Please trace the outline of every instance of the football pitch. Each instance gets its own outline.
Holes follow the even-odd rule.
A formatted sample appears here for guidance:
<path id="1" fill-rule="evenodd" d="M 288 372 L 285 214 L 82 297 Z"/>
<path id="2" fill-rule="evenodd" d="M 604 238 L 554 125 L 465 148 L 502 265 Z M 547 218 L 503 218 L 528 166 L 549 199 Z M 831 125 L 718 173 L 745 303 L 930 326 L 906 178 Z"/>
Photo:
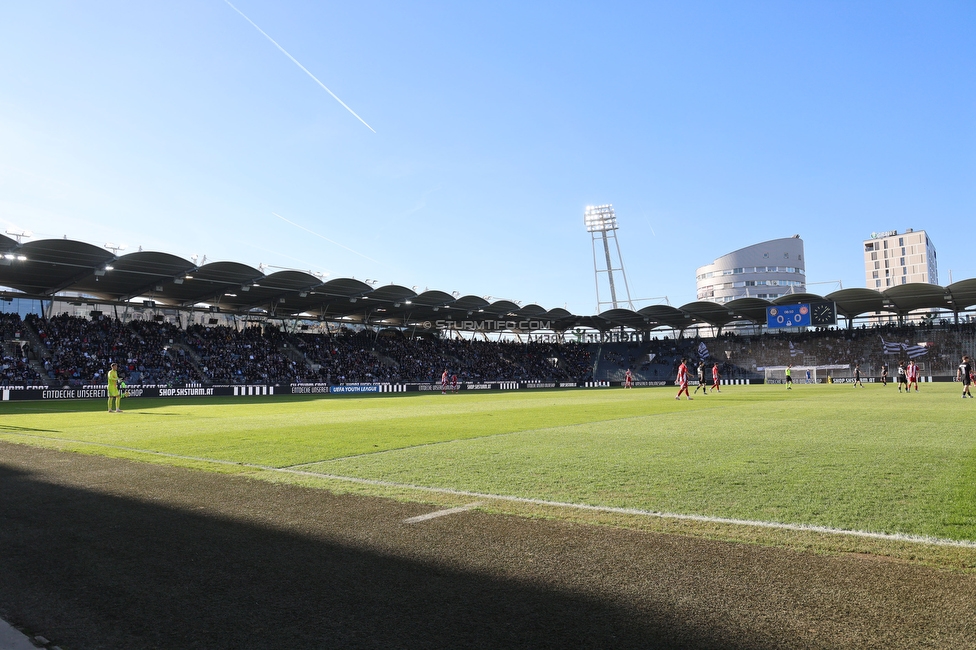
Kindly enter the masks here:
<path id="1" fill-rule="evenodd" d="M 123 414 L 106 414 L 104 402 L 9 402 L 1 406 L 0 440 L 219 472 L 245 474 L 260 479 L 448 505 L 471 505 L 500 512 L 619 525 L 763 544 L 793 546 L 828 552 L 868 552 L 968 569 L 976 565 L 976 400 L 960 399 L 958 384 L 923 384 L 920 393 L 899 394 L 894 385 L 799 385 L 788 392 L 783 385 L 723 387 L 723 391 L 676 402 L 673 388 L 396 394 L 366 397 L 271 397 L 190 399 L 178 401 L 128 399 Z"/>

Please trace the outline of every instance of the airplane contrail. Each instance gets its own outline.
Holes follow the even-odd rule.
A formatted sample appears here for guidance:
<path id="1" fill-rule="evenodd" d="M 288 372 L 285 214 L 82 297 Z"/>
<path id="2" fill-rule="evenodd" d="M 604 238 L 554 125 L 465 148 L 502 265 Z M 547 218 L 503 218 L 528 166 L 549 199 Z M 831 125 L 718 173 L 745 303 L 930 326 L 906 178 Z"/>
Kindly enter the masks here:
<path id="1" fill-rule="evenodd" d="M 224 0 L 231 8 L 245 19 L 302 70 L 316 82 L 321 87 L 325 90 L 348 111 L 374 133 L 377 132 L 318 79 L 289 53 L 283 48 L 272 38 L 238 9 L 228 0 Z"/>
<path id="2" fill-rule="evenodd" d="M 294 226 L 344 249 L 362 257 L 375 263 L 380 264 L 382 263 L 363 254 L 313 231 L 287 219 L 276 213 L 272 212 L 272 215 Z"/>
<path id="3" fill-rule="evenodd" d="M 648 224 L 651 231 L 654 236 L 656 237 L 656 233 L 653 228 L 654 227 L 649 224 Z M 646 220 L 647 218 L 647 216 L 646 211 L 642 211 L 642 215 L 643 215 Z"/>
<path id="4" fill-rule="evenodd" d="M 290 255 L 256 245 L 252 242 L 238 239 L 234 240 L 235 242 L 255 249 L 264 252 L 308 265 L 309 271 L 307 272 L 314 274 L 315 272 L 311 268 L 316 266 L 316 264 Z M 323 276 L 328 276 L 332 274 L 330 270 L 325 269 L 320 271 Z"/>

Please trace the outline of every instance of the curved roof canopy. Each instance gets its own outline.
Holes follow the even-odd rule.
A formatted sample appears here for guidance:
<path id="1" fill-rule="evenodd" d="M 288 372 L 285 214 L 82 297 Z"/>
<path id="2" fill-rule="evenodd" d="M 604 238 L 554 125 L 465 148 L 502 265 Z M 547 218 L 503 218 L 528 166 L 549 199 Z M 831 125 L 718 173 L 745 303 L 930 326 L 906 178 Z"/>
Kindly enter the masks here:
<path id="1" fill-rule="evenodd" d="M 621 324 L 627 327 L 638 330 L 645 329 L 649 329 L 650 319 L 635 311 L 624 309 L 612 309 L 601 313 L 598 317 L 610 324 Z"/>
<path id="2" fill-rule="evenodd" d="M 467 295 L 458 297 L 436 289 L 420 292 L 395 284 L 375 287 L 353 278 L 326 279 L 303 271 L 285 270 L 266 275 L 259 269 L 234 261 L 220 261 L 198 266 L 192 261 L 164 252 L 140 251 L 123 255 L 83 242 L 65 239 L 45 239 L 22 243 L 0 234 L 0 294 L 45 299 L 70 291 L 100 302 L 194 308 L 202 305 L 222 311 L 245 315 L 255 313 L 271 317 L 296 317 L 393 326 L 415 326 L 437 321 L 504 321 L 506 328 L 525 328 L 527 320 L 533 328 L 561 331 L 582 327 L 606 331 L 619 326 L 647 332 L 660 328 L 682 329 L 703 323 L 719 328 L 740 320 L 765 324 L 766 307 L 824 300 L 836 302 L 838 313 L 850 319 L 877 311 L 902 315 L 921 309 L 963 310 L 976 305 L 976 279 L 961 280 L 946 287 L 917 283 L 896 286 L 882 292 L 864 288 L 844 289 L 823 297 L 810 293 L 783 295 L 771 302 L 756 298 L 742 298 L 725 303 L 693 302 L 678 308 L 667 305 L 650 305 L 639 310 L 613 309 L 597 315 L 575 315 L 562 308 L 549 309 L 537 304 L 522 306 L 514 302 Z"/>
<path id="3" fill-rule="evenodd" d="M 694 316 L 697 320 L 717 327 L 721 327 L 729 323 L 733 318 L 728 309 L 724 304 L 703 301 L 699 301 L 686 304 L 679 308 L 680 311 Z"/>
<path id="4" fill-rule="evenodd" d="M 921 283 L 910 283 L 895 286 L 885 290 L 883 294 L 890 304 L 900 313 L 907 313 L 914 310 L 935 307 L 945 308 L 951 303 L 951 299 L 943 286 Z"/>
<path id="5" fill-rule="evenodd" d="M 875 290 L 862 288 L 841 289 L 825 296 L 826 300 L 835 302 L 838 313 L 850 319 L 865 313 L 888 310 L 885 306 L 884 296 Z"/>
<path id="6" fill-rule="evenodd" d="M 692 318 L 691 315 L 669 305 L 652 305 L 639 309 L 638 313 L 649 319 L 649 322 L 655 324 L 655 327 L 669 327 L 677 329 L 682 329 L 695 322 Z"/>
<path id="7" fill-rule="evenodd" d="M 952 301 L 952 306 L 958 310 L 964 310 L 971 306 L 976 305 L 976 279 L 966 279 L 946 286 L 946 290 Z"/>
<path id="8" fill-rule="evenodd" d="M 747 320 L 758 323 L 765 323 L 766 319 L 766 308 L 772 304 L 763 299 L 755 298 L 740 298 L 728 302 L 725 305 L 734 319 L 741 320 Z M 808 301 L 804 299 L 791 302 L 795 304 Z M 816 300 L 823 300 L 818 295 Z M 813 294 L 802 294 L 808 296 Z"/>
<path id="9" fill-rule="evenodd" d="M 25 293 L 49 296 L 61 291 L 72 289 L 76 285 L 83 282 L 94 282 L 97 277 L 105 273 L 105 267 L 117 258 L 110 251 L 86 243 L 69 240 L 50 239 L 30 242 L 7 249 L 3 259 L 8 263 L 0 272 L 0 284 L 16 289 Z"/>

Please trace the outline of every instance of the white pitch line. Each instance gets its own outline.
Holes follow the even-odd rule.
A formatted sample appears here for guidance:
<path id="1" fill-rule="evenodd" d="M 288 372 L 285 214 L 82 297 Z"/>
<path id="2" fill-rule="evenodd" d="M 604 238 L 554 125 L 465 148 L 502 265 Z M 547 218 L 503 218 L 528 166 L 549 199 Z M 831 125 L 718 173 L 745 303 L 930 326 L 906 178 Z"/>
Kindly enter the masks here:
<path id="1" fill-rule="evenodd" d="M 367 479 L 261 465 L 257 464 L 189 456 L 94 442 L 51 437 L 0 430 L 0 436 L 5 435 L 39 439 L 52 442 L 87 445 L 177 459 L 243 467 L 251 469 L 389 488 L 406 489 L 486 500 L 495 500 L 526 504 L 604 513 L 634 515 L 643 517 L 752 527 L 847 536 L 898 542 L 924 544 L 948 547 L 976 548 L 976 540 L 955 540 L 897 533 L 883 533 L 840 529 L 804 524 L 795 524 L 651 511 L 638 509 L 563 502 L 505 495 L 501 495 Z"/>
<path id="2" fill-rule="evenodd" d="M 438 511 L 406 519 L 403 523 L 409 524 L 418 523 L 436 518 L 450 515 L 468 511 L 481 505 L 481 502 L 476 502 L 462 506 Z"/>

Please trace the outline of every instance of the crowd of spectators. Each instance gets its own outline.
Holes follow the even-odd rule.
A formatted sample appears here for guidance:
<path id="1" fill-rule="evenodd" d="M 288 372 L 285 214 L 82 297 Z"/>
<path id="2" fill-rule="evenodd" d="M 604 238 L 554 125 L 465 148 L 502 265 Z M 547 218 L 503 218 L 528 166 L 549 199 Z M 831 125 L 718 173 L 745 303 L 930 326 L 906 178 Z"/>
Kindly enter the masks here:
<path id="1" fill-rule="evenodd" d="M 407 337 L 398 333 L 384 332 L 380 336 L 373 332 L 344 330 L 337 335 L 326 338 L 319 335 L 293 335 L 298 341 L 298 348 L 318 370 L 319 380 L 338 383 L 387 382 L 438 382 L 445 369 L 462 382 L 579 380 L 589 377 L 589 354 L 583 345 L 565 344 L 474 341 L 466 339 L 441 339 L 427 336 Z"/>
<path id="2" fill-rule="evenodd" d="M 139 340 L 137 349 L 127 352 L 124 366 L 120 363 L 129 383 L 154 384 L 183 384 L 200 382 L 202 378 L 196 369 L 184 346 L 178 344 L 182 337 L 182 332 L 172 324 L 141 321 L 133 321 L 130 326 Z"/>
<path id="3" fill-rule="evenodd" d="M 41 377 L 33 368 L 30 362 L 33 352 L 30 342 L 26 338 L 22 338 L 23 330 L 23 325 L 18 314 L 5 314 L 0 314 L 0 386 L 15 386 L 38 385 L 42 383 Z"/>
<path id="4" fill-rule="evenodd" d="M 686 357 L 695 367 L 703 357 L 708 366 L 718 362 L 721 376 L 727 379 L 762 379 L 765 367 L 800 366 L 844 366 L 830 372 L 835 377 L 847 377 L 857 363 L 866 376 L 880 376 L 882 365 L 887 364 L 892 374 L 899 361 L 908 361 L 910 347 L 916 362 L 926 375 L 954 375 L 962 353 L 976 351 L 976 323 L 965 323 L 956 325 L 943 320 L 900 325 L 891 323 L 851 328 L 823 328 L 802 332 L 781 332 L 746 335 L 730 333 L 708 338 L 654 338 L 641 342 L 593 344 L 600 352 L 595 379 L 620 381 L 629 367 L 637 380 L 673 380 L 681 359 Z"/>
<path id="5" fill-rule="evenodd" d="M 47 349 L 44 362 L 45 369 L 54 383 L 76 385 L 104 383 L 110 361 L 120 361 L 124 335 L 121 329 L 121 323 L 107 319 L 89 320 L 60 314 L 45 321 L 33 316 L 27 316 L 27 322 L 34 327 L 38 336 Z"/>
<path id="6" fill-rule="evenodd" d="M 926 375 L 953 375 L 964 351 L 970 355 L 976 345 L 976 324 L 970 323 L 955 325 L 947 322 L 937 323 L 928 322 L 901 325 L 890 323 L 846 329 L 821 329 L 798 333 L 763 334 L 743 337 L 724 337 L 716 341 L 721 350 L 728 350 L 732 359 L 739 365 L 748 368 L 792 365 L 832 365 L 852 368 L 859 363 L 863 374 L 870 376 L 880 375 L 882 365 L 897 366 L 898 361 L 908 361 L 910 349 L 915 361 Z M 886 352 L 885 343 L 898 345 L 901 349 L 895 350 L 891 344 Z M 843 370 L 835 375 L 847 376 Z"/>
<path id="7" fill-rule="evenodd" d="M 327 336 L 305 333 L 292 335 L 296 347 L 314 370 L 315 374 L 311 381 L 323 383 L 381 383 L 397 381 L 396 363 L 385 362 L 374 350 L 375 333 L 365 331 L 356 333 L 343 329 L 338 336 Z"/>
<path id="8" fill-rule="evenodd" d="M 303 362 L 290 358 L 282 350 L 287 340 L 278 328 L 270 326 L 263 329 L 258 326 L 250 326 L 240 330 L 225 326 L 208 327 L 201 325 L 191 325 L 186 331 L 186 344 L 199 356 L 202 372 L 208 383 L 219 384 L 270 384 L 315 381 L 314 372 Z"/>
<path id="9" fill-rule="evenodd" d="M 63 314 L 46 320 L 29 314 L 24 321 L 32 327 L 45 348 L 43 359 L 44 368 L 51 383 L 63 385 L 93 385 L 106 383 L 109 364 L 118 362 L 120 372 L 129 383 L 154 384 L 177 384 L 190 383 L 201 380 L 183 351 L 172 346 L 180 335 L 177 329 L 165 323 L 147 323 L 136 321 L 128 325 L 119 320 L 103 317 L 89 320 Z"/>
<path id="10" fill-rule="evenodd" d="M 130 383 L 157 385 L 208 384 L 365 383 L 438 382 L 445 368 L 461 382 L 621 380 L 626 369 L 631 369 L 638 380 L 671 380 L 682 357 L 696 362 L 706 353 L 708 365 L 718 361 L 723 378 L 761 378 L 763 367 L 792 365 L 860 365 L 864 375 L 877 375 L 883 363 L 894 365 L 906 358 L 911 345 L 925 374 L 953 374 L 960 354 L 976 349 L 976 324 L 927 323 L 742 335 L 728 334 L 715 338 L 652 338 L 630 343 L 548 343 L 411 336 L 395 330 L 379 331 L 343 328 L 329 333 L 287 332 L 269 324 L 242 327 L 191 325 L 185 329 L 166 322 L 135 321 L 128 323 L 106 317 L 90 319 L 61 315 L 45 319 L 30 314 L 22 322 L 17 314 L 0 314 L 0 337 L 3 343 L 0 364 L 0 386 L 104 384 L 110 362 L 118 362 L 123 377 Z M 903 345 L 896 354 L 885 353 L 884 343 Z M 33 349 L 30 341 L 39 341 L 43 349 Z M 43 365 L 44 377 L 34 370 Z"/>

